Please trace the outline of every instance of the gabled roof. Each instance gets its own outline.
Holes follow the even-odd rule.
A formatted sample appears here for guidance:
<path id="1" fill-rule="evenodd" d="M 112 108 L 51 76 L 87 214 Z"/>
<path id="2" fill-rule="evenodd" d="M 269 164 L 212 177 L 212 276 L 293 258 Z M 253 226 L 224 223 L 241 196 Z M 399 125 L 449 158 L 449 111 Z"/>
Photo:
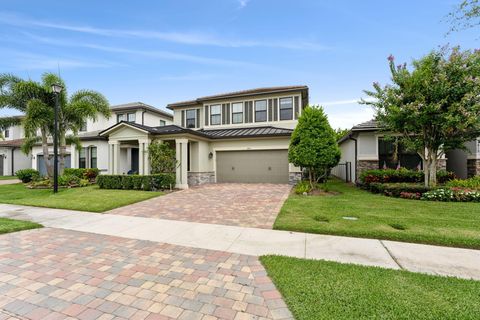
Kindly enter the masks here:
<path id="1" fill-rule="evenodd" d="M 308 86 L 304 85 L 297 85 L 295 86 L 285 86 L 267 87 L 251 89 L 231 92 L 213 95 L 201 97 L 191 100 L 172 103 L 167 105 L 167 108 L 172 110 L 177 107 L 187 106 L 201 103 L 205 101 L 222 99 L 255 95 L 264 94 L 279 93 L 295 91 L 304 91 L 308 92 Z"/>
<path id="2" fill-rule="evenodd" d="M 381 128 L 378 126 L 378 122 L 376 120 L 372 119 L 372 120 L 367 121 L 356 125 L 352 127 L 351 131 L 358 131 L 373 130 L 377 130 Z"/>
<path id="3" fill-rule="evenodd" d="M 132 102 L 130 103 L 115 105 L 110 107 L 112 111 L 125 111 L 139 109 L 144 109 L 153 113 L 155 113 L 161 115 L 170 119 L 173 119 L 173 115 L 165 111 L 159 109 L 153 106 L 140 102 Z"/>

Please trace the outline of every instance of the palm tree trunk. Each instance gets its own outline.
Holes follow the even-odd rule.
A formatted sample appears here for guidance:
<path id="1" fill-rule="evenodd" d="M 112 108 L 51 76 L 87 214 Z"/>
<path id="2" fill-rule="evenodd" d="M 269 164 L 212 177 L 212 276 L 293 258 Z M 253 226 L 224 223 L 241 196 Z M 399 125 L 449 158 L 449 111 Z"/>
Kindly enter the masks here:
<path id="1" fill-rule="evenodd" d="M 59 133 L 59 175 L 62 175 L 64 171 L 65 167 L 66 147 L 66 141 L 65 134 L 66 133 L 63 132 Z"/>
<path id="2" fill-rule="evenodd" d="M 48 144 L 48 139 L 47 132 L 46 128 L 43 128 L 42 130 L 41 128 L 42 147 L 45 165 L 46 167 L 47 175 L 50 179 L 53 175 L 53 171 L 52 160 L 49 153 Z"/>

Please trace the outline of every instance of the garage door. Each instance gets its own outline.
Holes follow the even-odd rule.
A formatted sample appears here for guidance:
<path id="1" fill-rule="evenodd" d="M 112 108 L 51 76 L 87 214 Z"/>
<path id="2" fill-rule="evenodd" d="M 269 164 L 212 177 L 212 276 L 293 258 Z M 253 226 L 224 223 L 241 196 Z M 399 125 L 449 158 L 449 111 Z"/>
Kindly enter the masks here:
<path id="1" fill-rule="evenodd" d="M 226 151 L 216 152 L 216 166 L 217 182 L 262 183 L 288 183 L 288 157 L 287 150 L 253 150 L 251 151 Z"/>

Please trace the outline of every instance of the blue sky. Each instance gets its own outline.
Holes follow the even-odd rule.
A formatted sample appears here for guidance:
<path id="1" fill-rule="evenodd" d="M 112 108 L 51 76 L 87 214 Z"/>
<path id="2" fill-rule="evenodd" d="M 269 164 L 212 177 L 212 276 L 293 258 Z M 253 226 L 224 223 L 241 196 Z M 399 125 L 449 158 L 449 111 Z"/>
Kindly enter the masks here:
<path id="1" fill-rule="evenodd" d="M 476 48 L 478 44 L 478 29 L 445 36 L 449 26 L 444 17 L 460 1 L 387 1 L 255 0 L 89 1 L 34 1 L 16 0 L 1 3 L 0 16 L 0 71 L 38 80 L 44 71 L 59 72 L 67 82 L 70 91 L 86 88 L 100 91 L 114 104 L 141 101 L 162 108 L 168 103 L 218 93 L 265 86 L 304 84 L 310 86 L 310 103 L 324 105 L 333 127 L 350 127 L 371 117 L 372 111 L 355 103 L 375 80 L 385 84 L 388 80 L 387 56 L 392 53 L 398 62 L 408 62 L 427 53 L 432 49 L 445 44 L 460 45 L 464 48 Z M 10 110 L 0 110 L 0 116 L 15 113 Z"/>

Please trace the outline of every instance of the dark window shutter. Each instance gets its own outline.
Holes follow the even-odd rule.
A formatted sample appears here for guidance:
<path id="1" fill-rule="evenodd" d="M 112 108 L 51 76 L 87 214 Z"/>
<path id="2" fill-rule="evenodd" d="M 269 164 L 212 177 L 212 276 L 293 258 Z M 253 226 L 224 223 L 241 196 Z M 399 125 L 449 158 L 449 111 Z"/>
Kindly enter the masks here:
<path id="1" fill-rule="evenodd" d="M 181 113 L 181 126 L 184 127 L 185 127 L 185 110 L 182 110 Z"/>
<path id="2" fill-rule="evenodd" d="M 248 111 L 249 111 L 248 108 L 248 103 L 246 100 L 244 103 L 244 123 L 248 123 L 248 116 L 249 118 Z"/>
<path id="3" fill-rule="evenodd" d="M 298 119 L 299 113 L 300 112 L 299 109 L 300 108 L 299 104 L 299 100 L 298 96 L 295 96 L 294 99 L 294 119 Z"/>
<path id="4" fill-rule="evenodd" d="M 221 111 L 222 115 L 221 119 L 222 117 L 222 124 L 226 124 L 226 104 L 222 104 Z"/>
<path id="5" fill-rule="evenodd" d="M 226 124 L 230 124 L 230 103 L 227 103 L 226 106 L 226 115 L 225 113 L 226 120 Z"/>
<path id="6" fill-rule="evenodd" d="M 249 101 L 249 122 L 252 123 L 254 118 L 254 114 L 253 101 Z"/>
<path id="7" fill-rule="evenodd" d="M 278 99 L 274 99 L 273 101 L 274 103 L 274 107 L 273 105 L 274 112 L 273 121 L 278 121 Z"/>
<path id="8" fill-rule="evenodd" d="M 200 128 L 200 121 L 201 113 L 200 111 L 202 110 L 198 109 L 195 111 L 197 111 L 196 122 L 196 128 Z"/>
<path id="9" fill-rule="evenodd" d="M 270 99 L 268 101 L 268 121 L 272 121 L 273 115 L 273 101 L 274 100 Z"/>
<path id="10" fill-rule="evenodd" d="M 209 124 L 209 106 L 205 106 L 205 126 L 208 126 Z"/>

